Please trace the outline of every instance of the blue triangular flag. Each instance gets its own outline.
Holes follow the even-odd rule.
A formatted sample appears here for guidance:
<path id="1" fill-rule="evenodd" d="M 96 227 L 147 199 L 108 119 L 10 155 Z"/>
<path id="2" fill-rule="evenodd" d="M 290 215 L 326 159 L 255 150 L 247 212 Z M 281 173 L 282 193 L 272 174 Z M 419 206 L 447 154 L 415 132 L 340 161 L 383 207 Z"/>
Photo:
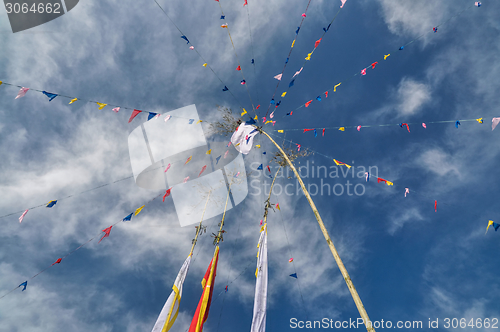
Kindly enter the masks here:
<path id="1" fill-rule="evenodd" d="M 194 121 L 194 119 L 189 119 L 189 124 L 192 124 Z"/>
<path id="2" fill-rule="evenodd" d="M 500 224 L 494 223 L 492 225 L 494 228 L 496 232 L 500 226 Z"/>
<path id="3" fill-rule="evenodd" d="M 278 101 L 278 103 L 276 103 L 276 107 L 278 107 L 280 105 L 281 101 Z"/>
<path id="4" fill-rule="evenodd" d="M 251 63 L 254 64 L 254 59 L 253 60 L 252 58 Z"/>
<path id="5" fill-rule="evenodd" d="M 263 170 L 263 164 L 259 164 L 261 165 L 256 169 L 259 170 Z"/>
<path id="6" fill-rule="evenodd" d="M 24 282 L 17 287 L 25 286 L 24 287 L 22 290 L 22 291 L 26 290 L 27 285 L 27 281 Z"/>
<path id="7" fill-rule="evenodd" d="M 402 46 L 398 49 L 401 50 L 405 49 L 404 48 L 404 46 Z"/>
<path id="8" fill-rule="evenodd" d="M 329 29 L 331 25 L 330 23 L 327 28 L 323 28 L 324 32 L 327 32 Z"/>
<path id="9" fill-rule="evenodd" d="M 457 129 L 460 124 L 460 121 L 457 120 L 455 124 L 455 125 Z"/>
<path id="10" fill-rule="evenodd" d="M 289 60 L 288 56 L 285 63 L 286 64 L 287 64 Z"/>
<path id="11" fill-rule="evenodd" d="M 295 273 L 293 274 L 291 274 L 290 277 L 292 277 L 297 278 L 297 274 Z"/>
<path id="12" fill-rule="evenodd" d="M 244 123 L 248 124 L 246 125 L 251 125 L 256 123 L 254 119 L 252 118 Z"/>
<path id="13" fill-rule="evenodd" d="M 183 36 L 180 37 L 188 42 L 186 43 L 189 44 L 189 41 L 186 36 L 183 35 Z"/>
<path id="14" fill-rule="evenodd" d="M 228 91 L 228 90 L 227 86 L 225 86 L 222 91 Z"/>
<path id="15" fill-rule="evenodd" d="M 273 98 L 270 102 L 270 104 L 275 104 L 275 100 Z"/>
<path id="16" fill-rule="evenodd" d="M 49 202 L 46 206 L 46 207 L 50 208 L 54 206 L 57 202 L 57 200 L 53 200 Z"/>
<path id="17" fill-rule="evenodd" d="M 296 34 L 298 34 L 300 29 L 300 27 L 298 27 L 296 31 Z"/>
<path id="18" fill-rule="evenodd" d="M 130 221 L 133 214 L 134 213 L 131 213 L 122 220 L 124 221 Z"/>
<path id="19" fill-rule="evenodd" d="M 148 121 L 153 118 L 157 115 L 157 113 L 149 112 L 148 119 Z"/>
<path id="20" fill-rule="evenodd" d="M 317 132 L 315 128 L 314 131 L 315 137 L 317 137 Z"/>
<path id="21" fill-rule="evenodd" d="M 49 96 L 49 101 L 51 101 L 58 96 L 57 94 L 49 93 L 45 91 L 42 91 L 42 93 L 46 95 L 48 98 Z"/>
<path id="22" fill-rule="evenodd" d="M 266 152 L 263 152 L 263 154 L 266 154 Z"/>
<path id="23" fill-rule="evenodd" d="M 321 101 L 321 99 L 322 101 L 321 96 L 319 96 L 315 98 L 317 99 L 315 100 Z"/>
<path id="24" fill-rule="evenodd" d="M 221 19 L 225 19 L 225 16 L 223 15 L 221 15 Z"/>
<path id="25" fill-rule="evenodd" d="M 289 87 L 292 87 L 294 84 L 294 79 L 289 83 Z"/>
<path id="26" fill-rule="evenodd" d="M 216 165 L 217 165 L 221 157 L 222 156 L 218 156 L 216 159 Z"/>

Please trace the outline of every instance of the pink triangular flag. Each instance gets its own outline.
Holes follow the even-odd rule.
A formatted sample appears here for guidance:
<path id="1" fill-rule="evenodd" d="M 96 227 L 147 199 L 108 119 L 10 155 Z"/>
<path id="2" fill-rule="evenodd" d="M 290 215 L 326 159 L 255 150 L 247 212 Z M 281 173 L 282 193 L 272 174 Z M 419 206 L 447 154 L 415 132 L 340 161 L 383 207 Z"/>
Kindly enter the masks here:
<path id="1" fill-rule="evenodd" d="M 164 171 L 165 172 L 167 172 L 171 166 L 170 162 Z"/>
<path id="2" fill-rule="evenodd" d="M 117 107 L 112 109 L 115 113 L 118 113 L 120 109 L 120 107 Z"/>
<path id="3" fill-rule="evenodd" d="M 303 12 L 302 17 L 306 17 L 306 14 L 304 13 Z"/>
<path id="4" fill-rule="evenodd" d="M 141 111 L 142 113 L 142 111 L 134 109 L 129 119 L 128 123 L 130 123 Z"/>
<path id="5" fill-rule="evenodd" d="M 29 88 L 22 87 L 18 93 L 18 94 L 15 99 L 21 98 L 25 96 L 29 89 Z"/>
<path id="6" fill-rule="evenodd" d="M 357 126 L 357 131 L 360 131 L 361 127 L 361 125 Z"/>
<path id="7" fill-rule="evenodd" d="M 282 76 L 282 74 L 277 74 L 279 75 L 274 76 L 275 79 L 280 80 L 281 80 Z"/>
<path id="8" fill-rule="evenodd" d="M 500 123 L 500 117 L 496 117 L 498 118 L 492 118 L 492 130 L 494 130 L 496 126 Z"/>
<path id="9" fill-rule="evenodd" d="M 366 68 L 361 71 L 361 75 L 366 75 Z"/>
<path id="10" fill-rule="evenodd" d="M 224 155 L 224 160 L 226 158 L 229 152 L 229 151 L 228 149 Z"/>
<path id="11" fill-rule="evenodd" d="M 342 3 L 340 7 L 340 8 L 344 8 L 343 7 L 347 0 L 341 0 L 341 4 Z"/>
<path id="12" fill-rule="evenodd" d="M 270 115 L 271 120 L 274 116 L 274 110 Z"/>
<path id="13" fill-rule="evenodd" d="M 183 180 L 183 183 L 185 183 L 189 180 L 189 176 L 187 177 Z"/>
<path id="14" fill-rule="evenodd" d="M 167 115 L 164 119 L 165 123 L 166 122 L 171 118 L 171 115 Z"/>
<path id="15" fill-rule="evenodd" d="M 426 124 L 424 123 L 422 123 L 423 128 L 426 128 Z"/>
<path id="16" fill-rule="evenodd" d="M 302 66 L 301 69 L 294 74 L 292 78 L 294 78 L 296 75 L 300 74 L 303 68 Z"/>
<path id="17" fill-rule="evenodd" d="M 29 209 L 25 210 L 21 216 L 20 215 L 19 219 L 20 224 L 23 220 L 28 211 L 28 210 Z"/>

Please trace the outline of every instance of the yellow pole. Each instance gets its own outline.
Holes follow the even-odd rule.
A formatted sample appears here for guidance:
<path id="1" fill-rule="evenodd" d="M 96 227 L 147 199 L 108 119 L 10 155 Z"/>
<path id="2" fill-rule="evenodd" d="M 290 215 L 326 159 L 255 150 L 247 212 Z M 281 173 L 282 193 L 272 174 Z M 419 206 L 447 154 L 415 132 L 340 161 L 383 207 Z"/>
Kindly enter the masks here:
<path id="1" fill-rule="evenodd" d="M 276 142 L 265 132 L 262 129 L 258 128 L 260 132 L 269 138 L 272 143 L 276 146 L 284 157 L 297 178 L 304 193 L 313 211 L 322 232 L 338 266 L 342 274 L 362 319 L 366 327 L 368 332 L 375 332 L 373 327 L 361 300 L 345 267 L 335 247 L 316 207 L 296 169 L 286 154 Z"/>

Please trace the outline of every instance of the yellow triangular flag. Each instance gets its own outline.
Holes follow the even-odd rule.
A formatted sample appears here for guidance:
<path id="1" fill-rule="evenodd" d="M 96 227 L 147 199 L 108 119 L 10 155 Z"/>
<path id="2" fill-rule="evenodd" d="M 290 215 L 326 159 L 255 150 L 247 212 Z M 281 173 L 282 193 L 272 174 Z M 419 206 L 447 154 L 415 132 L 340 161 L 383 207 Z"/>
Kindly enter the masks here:
<path id="1" fill-rule="evenodd" d="M 0 85 L 4 84 L 2 83 L 4 82 L 0 81 Z"/>
<path id="2" fill-rule="evenodd" d="M 108 105 L 106 104 L 97 102 L 95 103 L 100 106 L 99 107 L 98 109 L 101 110 L 106 106 Z"/>
<path id="3" fill-rule="evenodd" d="M 256 145 L 256 148 L 260 148 L 262 146 L 260 145 Z"/>
<path id="4" fill-rule="evenodd" d="M 208 155 L 212 154 L 211 153 L 211 149 L 210 149 L 205 153 Z"/>
<path id="5" fill-rule="evenodd" d="M 272 123 L 274 121 L 268 120 L 270 121 L 266 121 L 265 124 Z"/>
<path id="6" fill-rule="evenodd" d="M 345 131 L 345 127 L 340 127 L 339 130 L 341 131 Z"/>
<path id="7" fill-rule="evenodd" d="M 198 124 L 202 122 L 202 120 L 198 120 L 195 124 Z"/>
<path id="8" fill-rule="evenodd" d="M 242 111 L 241 116 L 245 115 L 246 113 L 247 115 L 247 111 L 243 108 L 243 113 Z"/>
<path id="9" fill-rule="evenodd" d="M 310 60 L 310 58 L 312 54 L 313 53 L 308 53 L 308 56 L 304 59 L 306 60 Z"/>
<path id="10" fill-rule="evenodd" d="M 241 144 L 239 143 L 238 143 L 234 146 L 239 146 Z"/>
<path id="11" fill-rule="evenodd" d="M 287 92 L 283 92 L 281 95 L 281 97 L 285 97 L 285 96 Z"/>
<path id="12" fill-rule="evenodd" d="M 340 83 L 334 86 L 334 92 L 336 92 L 336 88 L 342 84 Z"/>
<path id="13" fill-rule="evenodd" d="M 256 115 L 254 118 L 254 120 L 258 121 L 256 120 L 258 120 L 258 116 Z"/>
<path id="14" fill-rule="evenodd" d="M 294 39 L 291 46 L 293 48 L 294 47 L 295 39 Z"/>
<path id="15" fill-rule="evenodd" d="M 139 214 L 144 207 L 146 205 L 141 206 L 140 208 L 136 209 L 134 216 L 135 214 L 135 216 Z"/>
<path id="16" fill-rule="evenodd" d="M 386 181 L 386 182 L 388 186 L 393 185 L 393 182 L 389 181 Z"/>
<path id="17" fill-rule="evenodd" d="M 71 104 L 79 99 L 75 98 L 73 99 L 68 103 Z"/>
<path id="18" fill-rule="evenodd" d="M 479 118 L 475 120 L 479 122 L 478 123 L 482 124 L 483 122 L 483 118 Z"/>
<path id="19" fill-rule="evenodd" d="M 278 133 L 283 133 L 285 131 L 281 130 L 278 130 Z"/>
<path id="20" fill-rule="evenodd" d="M 389 58 L 390 54 L 386 54 L 388 55 L 384 55 L 384 60 L 386 60 L 388 56 Z"/>
<path id="21" fill-rule="evenodd" d="M 494 222 L 490 220 L 489 219 L 488 225 L 486 231 L 486 233 L 484 234 L 486 234 L 490 226 L 493 225 Z"/>
<path id="22" fill-rule="evenodd" d="M 203 67 L 207 67 L 207 63 L 205 63 L 204 62 Z"/>

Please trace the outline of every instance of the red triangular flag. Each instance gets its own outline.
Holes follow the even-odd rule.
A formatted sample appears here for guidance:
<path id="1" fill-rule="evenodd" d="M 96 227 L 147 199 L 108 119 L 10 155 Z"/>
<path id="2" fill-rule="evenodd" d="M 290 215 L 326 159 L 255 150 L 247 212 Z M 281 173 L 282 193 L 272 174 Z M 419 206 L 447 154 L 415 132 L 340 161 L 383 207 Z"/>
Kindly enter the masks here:
<path id="1" fill-rule="evenodd" d="M 305 103 L 305 107 L 309 107 L 310 103 L 311 105 L 312 100 L 309 101 Z"/>
<path id="2" fill-rule="evenodd" d="M 235 69 L 238 71 L 242 70 L 241 69 L 240 65 L 237 65 L 239 66 Z"/>
<path id="3" fill-rule="evenodd" d="M 111 226 L 101 231 L 105 232 L 105 233 L 98 243 L 100 243 L 101 242 L 103 238 L 108 237 L 109 237 L 111 229 L 114 226 Z"/>
<path id="4" fill-rule="evenodd" d="M 319 45 L 322 39 L 321 37 L 320 39 L 315 42 L 315 48 Z"/>
<path id="5" fill-rule="evenodd" d="M 169 196 L 171 191 L 171 189 L 170 187 L 167 191 L 166 189 L 166 192 L 163 197 L 163 203 L 165 199 L 165 198 Z"/>
<path id="6" fill-rule="evenodd" d="M 205 165 L 204 165 L 201 170 L 198 177 L 201 176 L 202 173 L 206 170 L 207 166 Z"/>
<path id="7" fill-rule="evenodd" d="M 57 262 L 55 262 L 50 266 L 56 265 L 54 264 L 59 264 L 62 260 L 62 258 L 59 258 L 55 261 Z"/>
<path id="8" fill-rule="evenodd" d="M 387 180 L 377 177 L 377 181 L 378 183 L 383 182 L 387 183 Z"/>
<path id="9" fill-rule="evenodd" d="M 142 113 L 142 111 L 134 109 L 132 113 L 130 118 L 129 119 L 128 123 L 130 123 L 141 111 Z"/>

